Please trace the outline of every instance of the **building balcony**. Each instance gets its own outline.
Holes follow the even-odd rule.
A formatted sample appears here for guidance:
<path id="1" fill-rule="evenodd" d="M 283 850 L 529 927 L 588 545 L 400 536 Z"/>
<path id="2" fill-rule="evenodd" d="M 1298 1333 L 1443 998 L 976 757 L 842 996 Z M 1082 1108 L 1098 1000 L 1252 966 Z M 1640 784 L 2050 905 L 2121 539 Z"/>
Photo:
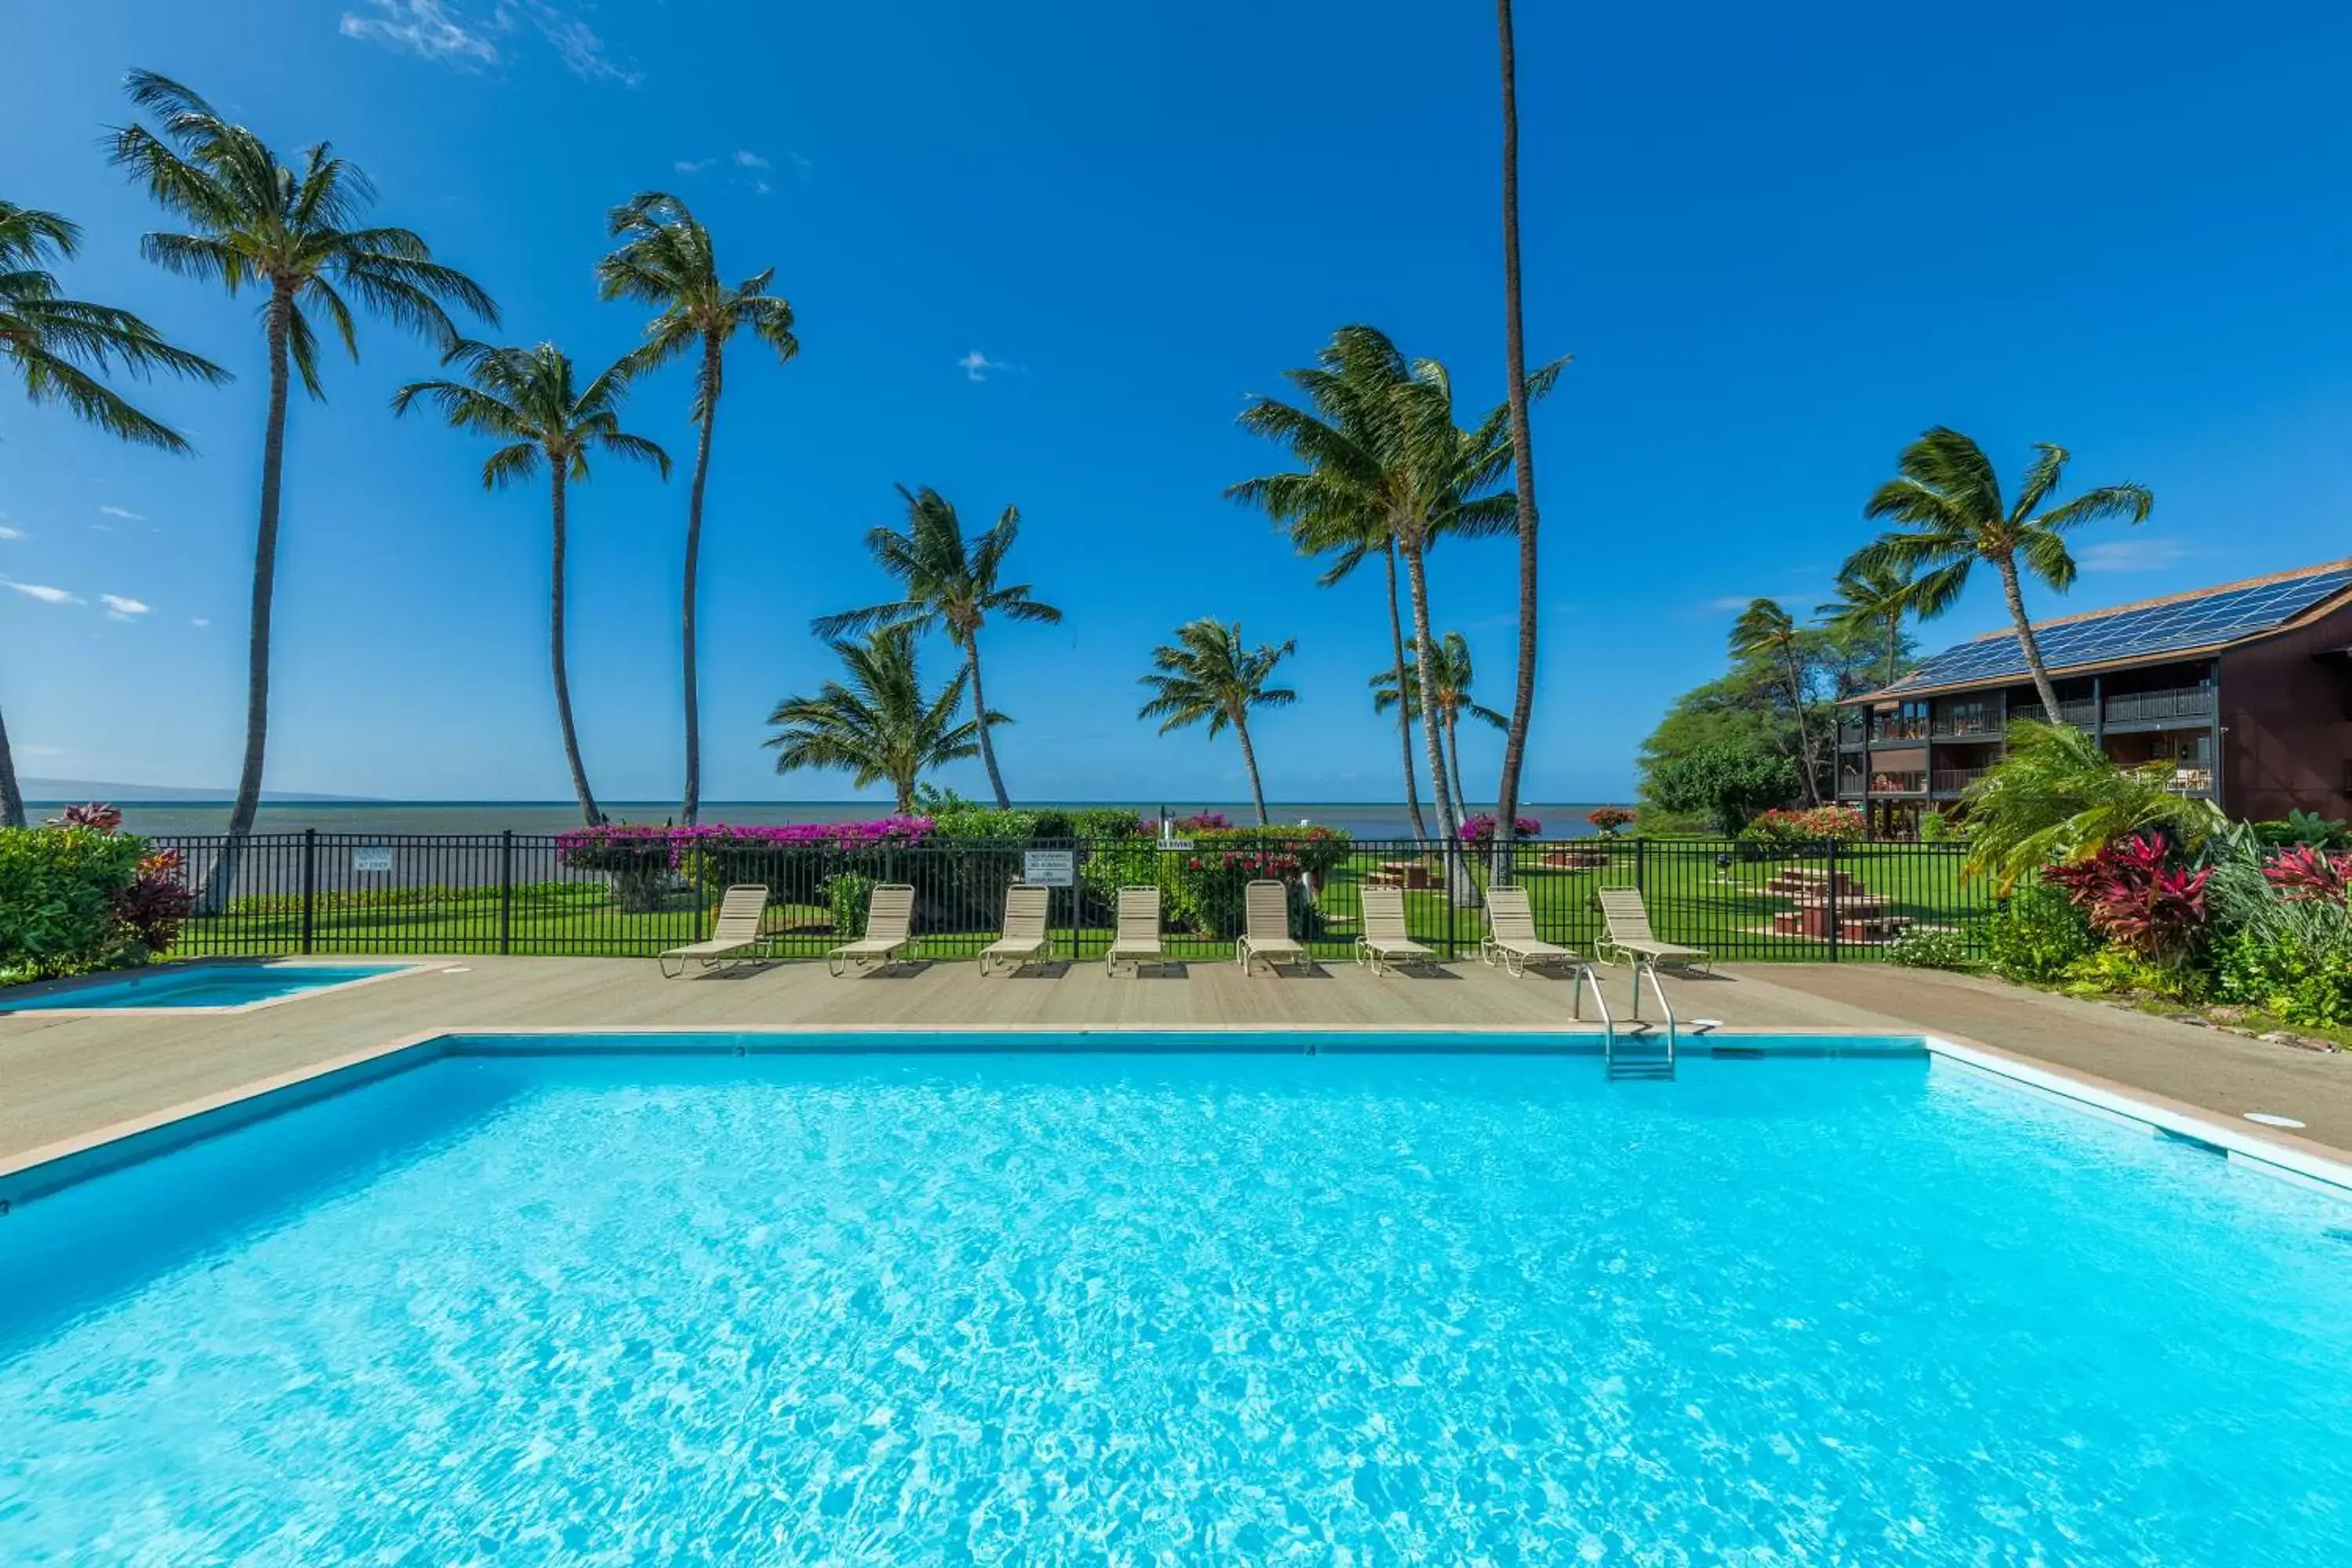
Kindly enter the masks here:
<path id="1" fill-rule="evenodd" d="M 1973 740 L 1996 741 L 2002 737 L 2004 726 L 1999 719 L 1990 715 L 1962 717 L 1937 715 L 1931 723 L 1931 738 L 1937 740 L 1964 741 Z"/>
<path id="2" fill-rule="evenodd" d="M 1859 749 L 1865 744 L 1866 729 L 1862 720 L 1841 718 L 1837 731 L 1837 743 L 1842 749 Z"/>
<path id="3" fill-rule="evenodd" d="M 1930 792 L 1937 796 L 1957 796 L 1987 773 L 1990 769 L 1978 767 L 1974 768 L 1939 768 L 1933 771 L 1930 777 Z"/>
<path id="4" fill-rule="evenodd" d="M 2098 704 L 2089 698 L 2077 699 L 2061 699 L 2058 721 L 2086 731 L 2095 727 L 2098 719 Z M 2011 720 L 2036 722 L 2049 722 L 2044 709 L 2038 701 L 2013 705 L 2009 711 Z"/>
<path id="5" fill-rule="evenodd" d="M 1927 793 L 1928 776 L 1925 770 L 1910 771 L 1883 771 L 1873 773 L 1869 780 L 1868 794 L 1874 796 L 1900 795 L 1923 795 Z"/>
<path id="6" fill-rule="evenodd" d="M 2177 769 L 2166 787 L 2175 793 L 2190 796 L 2210 796 L 2213 793 L 2213 777 L 2210 768 L 2200 766 L 2184 766 Z"/>
<path id="7" fill-rule="evenodd" d="M 2163 724 L 2179 721 L 2210 719 L 2215 710 L 2215 691 L 2210 686 L 2197 686 L 2116 695 L 2105 700 L 2105 723 L 2110 727 L 2137 724 Z"/>
<path id="8" fill-rule="evenodd" d="M 1874 718 L 1870 726 L 1870 739 L 1873 743 L 1921 741 L 1928 738 L 1929 722 L 1923 717 Z"/>

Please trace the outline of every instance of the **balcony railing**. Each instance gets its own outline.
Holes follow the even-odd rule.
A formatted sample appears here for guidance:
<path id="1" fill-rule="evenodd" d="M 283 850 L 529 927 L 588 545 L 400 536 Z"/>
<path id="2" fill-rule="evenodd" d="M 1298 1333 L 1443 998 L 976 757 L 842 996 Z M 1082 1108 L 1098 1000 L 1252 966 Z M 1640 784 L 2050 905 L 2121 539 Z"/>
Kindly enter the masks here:
<path id="1" fill-rule="evenodd" d="M 1874 742 L 1926 740 L 1928 735 L 1928 722 L 1923 716 L 1874 718 L 1869 735 Z"/>
<path id="2" fill-rule="evenodd" d="M 2177 768 L 2174 776 L 2166 787 L 2175 793 L 2186 795 L 2211 795 L 2213 789 L 2212 773 L 2209 767 L 2192 767 Z"/>
<path id="3" fill-rule="evenodd" d="M 2177 720 L 2210 718 L 2214 711 L 2215 695 L 2211 686 L 2199 686 L 2121 694 L 2105 700 L 2105 721 L 2109 725 L 2169 721 Z"/>
<path id="4" fill-rule="evenodd" d="M 1837 736 L 1839 746 L 1857 749 L 1864 743 L 1866 730 L 1863 721 L 1857 718 L 1842 718 L 1838 723 Z"/>
<path id="5" fill-rule="evenodd" d="M 2093 728 L 2097 720 L 2098 706 L 2094 700 L 2086 698 L 2076 700 L 2061 700 L 2059 721 L 2084 730 Z M 2010 710 L 2011 720 L 2047 723 L 2046 712 L 2040 703 L 2024 703 L 2012 706 Z"/>
<path id="6" fill-rule="evenodd" d="M 1859 773 L 1845 773 L 1839 775 L 1836 793 L 1840 798 L 1850 798 L 1862 795 L 1866 793 L 1866 778 Z"/>
<path id="7" fill-rule="evenodd" d="M 1870 780 L 1868 794 L 1874 795 L 1925 795 L 1927 791 L 1928 775 L 1925 770 L 1874 772 Z"/>
<path id="8" fill-rule="evenodd" d="M 1931 793 L 1939 795 L 1958 795 L 1977 781 L 1984 776 L 1989 770 L 1985 768 L 1946 769 L 1934 769 L 1931 777 Z"/>
<path id="9" fill-rule="evenodd" d="M 1978 713 L 1968 715 L 1937 714 L 1931 725 L 1933 738 L 1953 740 L 1976 738 L 1997 739 L 2002 734 L 2003 726 L 1998 716 L 1989 713 Z"/>

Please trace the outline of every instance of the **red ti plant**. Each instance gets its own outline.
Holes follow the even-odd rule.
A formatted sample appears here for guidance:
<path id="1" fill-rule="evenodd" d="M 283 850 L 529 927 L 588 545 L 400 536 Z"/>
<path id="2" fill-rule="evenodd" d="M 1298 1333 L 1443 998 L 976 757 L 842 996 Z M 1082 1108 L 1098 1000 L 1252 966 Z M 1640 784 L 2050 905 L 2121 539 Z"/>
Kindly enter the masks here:
<path id="1" fill-rule="evenodd" d="M 146 854 L 139 860 L 134 881 L 118 890 L 112 900 L 113 914 L 150 952 L 160 952 L 169 948 L 194 908 L 194 896 L 181 879 L 182 856 L 175 848 Z"/>
<path id="2" fill-rule="evenodd" d="M 1634 823 L 1637 813 L 1626 807 L 1603 805 L 1587 814 L 1586 820 L 1603 837 L 1613 837 Z"/>
<path id="3" fill-rule="evenodd" d="M 2093 927 L 2105 940 L 2144 959 L 2160 960 L 2177 955 L 2189 945 L 2207 921 L 2205 889 L 2210 872 L 2168 865 L 2169 848 L 2160 838 L 2135 836 L 2107 844 L 2088 862 L 2049 868 L 2044 874 L 2089 916 Z"/>
<path id="4" fill-rule="evenodd" d="M 2347 889 L 2352 889 L 2352 851 L 2331 854 L 2312 845 L 2299 845 L 2282 851 L 2263 866 L 2263 876 L 2286 901 L 2319 900 L 2343 904 L 2347 903 Z"/>
<path id="5" fill-rule="evenodd" d="M 87 827 L 110 836 L 120 831 L 123 818 L 121 809 L 104 802 L 68 806 L 59 817 L 50 819 L 47 826 L 67 827 Z"/>

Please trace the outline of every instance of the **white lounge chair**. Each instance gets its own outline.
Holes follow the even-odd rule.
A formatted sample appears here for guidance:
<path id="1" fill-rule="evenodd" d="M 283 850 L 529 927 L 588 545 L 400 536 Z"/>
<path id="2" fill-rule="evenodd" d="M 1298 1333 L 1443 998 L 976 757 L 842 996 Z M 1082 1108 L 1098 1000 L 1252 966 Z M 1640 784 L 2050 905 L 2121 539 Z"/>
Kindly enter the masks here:
<path id="1" fill-rule="evenodd" d="M 682 977 L 689 966 L 698 963 L 705 970 L 755 955 L 764 956 L 769 942 L 761 928 L 770 890 L 763 885 L 736 885 L 725 889 L 710 938 L 663 952 L 656 959 L 665 978 Z"/>
<path id="2" fill-rule="evenodd" d="M 1498 963 L 1514 978 L 1522 977 L 1530 964 L 1581 964 L 1584 959 L 1569 948 L 1544 941 L 1538 936 L 1528 889 L 1523 886 L 1493 886 L 1486 889 L 1487 931 L 1480 942 L 1480 957 L 1489 967 Z"/>
<path id="3" fill-rule="evenodd" d="M 911 925 L 915 889 L 906 884 L 877 884 L 871 891 L 865 936 L 833 949 L 827 955 L 829 972 L 837 978 L 852 966 L 862 970 L 871 964 L 890 965 L 913 946 Z"/>
<path id="4" fill-rule="evenodd" d="M 1401 963 L 1426 963 L 1434 960 L 1433 951 L 1409 938 L 1403 892 L 1400 888 L 1359 887 L 1363 928 L 1356 947 L 1357 963 L 1369 963 L 1376 975 Z"/>
<path id="5" fill-rule="evenodd" d="M 978 970 L 983 979 L 990 973 L 992 963 L 1002 964 L 1008 974 L 1029 963 L 1044 961 L 1050 954 L 1049 915 L 1051 889 L 1018 883 L 1008 889 L 1002 938 L 982 950 Z"/>
<path id="6" fill-rule="evenodd" d="M 1604 959 L 1647 962 L 1675 967 L 1696 968 L 1704 971 L 1711 967 L 1712 956 L 1702 949 L 1660 941 L 1652 930 L 1642 893 L 1637 888 L 1600 889 L 1596 895 L 1604 917 L 1605 932 L 1595 943 L 1596 952 Z"/>
<path id="7" fill-rule="evenodd" d="M 1306 947 L 1289 934 L 1288 895 L 1285 883 L 1272 879 L 1251 880 L 1244 889 L 1245 931 L 1237 942 L 1237 955 L 1246 975 L 1254 962 L 1264 962 L 1270 972 L 1277 972 L 1282 962 L 1311 966 L 1312 959 Z"/>
<path id="8" fill-rule="evenodd" d="M 1105 955 L 1107 973 L 1116 973 L 1117 964 L 1124 959 L 1137 973 L 1145 963 L 1164 963 L 1160 919 L 1160 896 L 1158 887 L 1129 886 L 1118 889 L 1115 933 Z"/>

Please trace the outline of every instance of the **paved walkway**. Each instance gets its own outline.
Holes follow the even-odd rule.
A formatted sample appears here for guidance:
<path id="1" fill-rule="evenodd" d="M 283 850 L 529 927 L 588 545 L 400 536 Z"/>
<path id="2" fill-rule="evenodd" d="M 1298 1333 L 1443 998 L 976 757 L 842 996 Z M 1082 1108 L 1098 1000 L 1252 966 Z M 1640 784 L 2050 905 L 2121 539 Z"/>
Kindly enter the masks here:
<path id="1" fill-rule="evenodd" d="M 415 973 L 236 1016 L 0 1016 L 0 1159 L 391 1041 L 441 1030 L 508 1027 L 1097 1026 L 1557 1027 L 1570 1020 L 1570 987 L 1538 976 L 1515 982 L 1472 962 L 1420 974 L 1375 978 L 1345 963 L 1292 979 L 1244 978 L 1232 963 L 1198 963 L 1109 980 L 1096 964 L 982 982 L 969 963 L 928 965 L 834 981 L 820 963 L 789 963 L 667 983 L 648 960 L 475 958 L 424 961 Z M 2248 1110 L 2281 1113 L 2308 1122 L 2306 1140 L 2344 1159 L 2352 1148 L 2352 1055 L 2312 1054 L 1969 977 L 1861 964 L 1763 965 L 1668 982 L 1677 1015 L 1743 1026 L 1950 1034 L 2108 1081 L 2233 1122 Z M 1611 1006 L 1626 1016 L 1629 975 L 1608 971 Z"/>

